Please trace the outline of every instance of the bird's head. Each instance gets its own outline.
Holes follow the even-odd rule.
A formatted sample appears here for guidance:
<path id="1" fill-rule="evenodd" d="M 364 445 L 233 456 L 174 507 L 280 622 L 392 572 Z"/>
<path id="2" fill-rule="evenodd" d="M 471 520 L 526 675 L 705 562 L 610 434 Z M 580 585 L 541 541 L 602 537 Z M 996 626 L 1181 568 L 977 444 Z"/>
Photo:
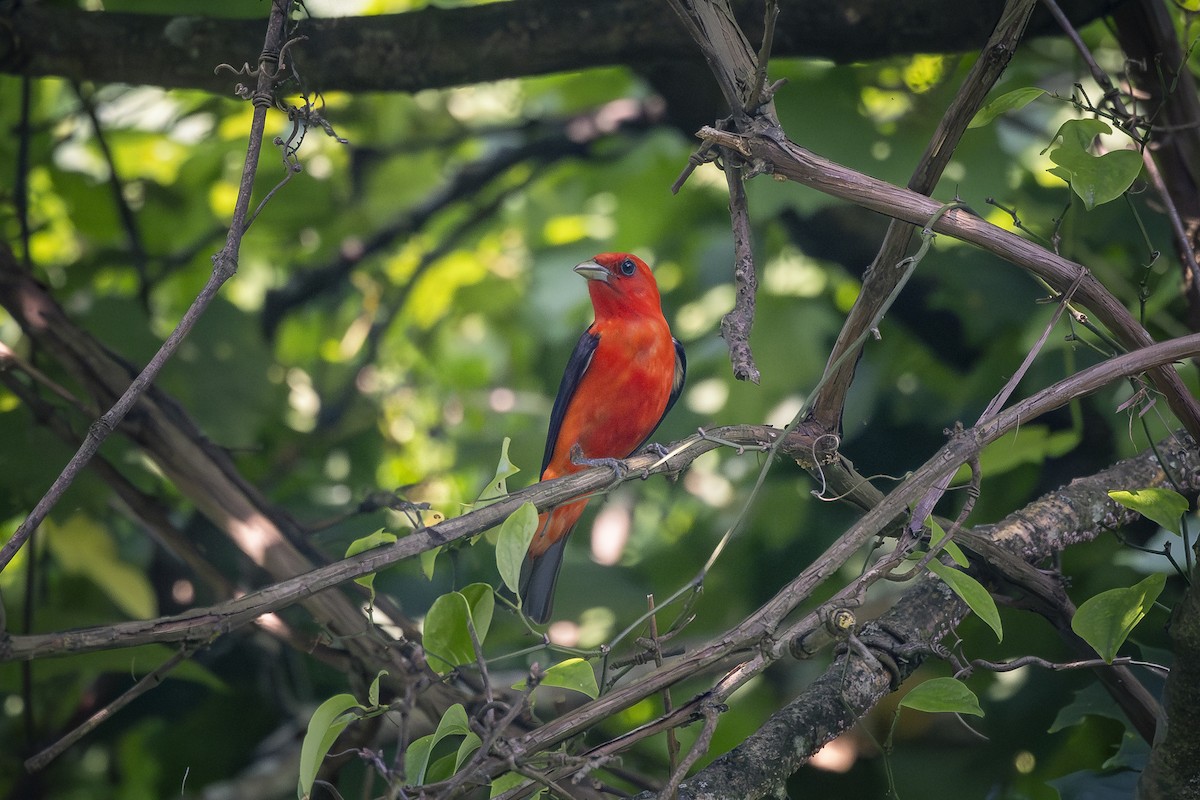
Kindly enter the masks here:
<path id="1" fill-rule="evenodd" d="M 589 280 L 589 291 L 597 318 L 643 312 L 661 313 L 661 300 L 655 279 L 647 264 L 635 255 L 624 253 L 603 253 L 574 267 L 575 271 Z"/>

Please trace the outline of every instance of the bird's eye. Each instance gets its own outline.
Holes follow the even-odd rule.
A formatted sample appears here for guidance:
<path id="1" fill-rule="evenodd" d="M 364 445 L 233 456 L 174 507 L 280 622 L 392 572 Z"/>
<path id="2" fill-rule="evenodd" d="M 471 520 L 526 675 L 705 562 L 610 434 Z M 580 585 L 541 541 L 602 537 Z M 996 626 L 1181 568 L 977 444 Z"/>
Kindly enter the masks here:
<path id="1" fill-rule="evenodd" d="M 634 274 L 636 268 L 632 259 L 626 258 L 620 263 L 620 269 L 623 275 L 630 276 Z"/>

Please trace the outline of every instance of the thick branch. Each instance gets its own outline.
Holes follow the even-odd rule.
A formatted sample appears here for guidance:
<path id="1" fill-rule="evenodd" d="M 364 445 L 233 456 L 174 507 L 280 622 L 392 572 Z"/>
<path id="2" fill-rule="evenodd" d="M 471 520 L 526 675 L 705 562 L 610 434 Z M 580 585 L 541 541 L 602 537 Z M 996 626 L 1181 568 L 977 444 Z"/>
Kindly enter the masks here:
<path id="1" fill-rule="evenodd" d="M 688 800 L 724 798 L 758 798 L 779 790 L 785 780 L 825 743 L 847 729 L 895 687 L 894 678 L 907 678 L 921 663 L 920 656 L 902 657 L 908 651 L 922 652 L 954 628 L 969 614 L 967 607 L 936 578 L 925 578 L 903 594 L 887 612 L 861 634 L 866 642 L 885 629 L 893 641 L 884 650 L 894 656 L 899 673 L 894 676 L 881 662 L 868 660 L 851 650 L 837 658 L 819 679 L 730 753 L 722 756 L 682 785 L 679 797 Z M 1089 540 L 1137 519 L 1137 515 L 1108 498 L 1108 490 L 1173 486 L 1151 449 L 1091 476 L 1082 478 L 1039 499 L 996 524 L 975 529 L 969 541 L 982 541 L 1032 564 L 1073 544 Z M 1184 491 L 1193 495 L 1200 490 L 1200 453 L 1195 442 L 1173 438 L 1158 445 L 1173 476 L 1182 480 Z"/>
<path id="2" fill-rule="evenodd" d="M 299 55 L 300 70 L 318 91 L 408 91 L 615 65 L 645 70 L 666 59 L 695 60 L 694 44 L 665 5 L 637 0 L 521 0 L 445 9 L 433 6 L 405 14 L 305 21 L 298 32 L 311 37 Z M 36 76 L 58 75 L 85 82 L 145 84 L 229 93 L 235 80 L 212 71 L 218 63 L 238 65 L 261 44 L 261 20 L 87 12 L 39 3 L 7 3 L 0 15 L 0 72 Z M 790 4 L 776 31 L 774 53 L 780 56 L 813 56 L 845 62 L 875 59 L 897 54 L 975 50 L 983 43 L 1002 4 L 995 1 L 967 4 L 952 0 L 917 0 L 905 4 L 881 0 L 843 0 L 837 3 Z M 1076 0 L 1064 4 L 1075 23 L 1082 24 L 1108 12 L 1118 0 Z M 760 1 L 736 2 L 743 29 L 753 42 L 760 41 L 763 21 Z M 1034 31 L 1056 34 L 1052 20 L 1046 17 L 1034 22 Z"/>

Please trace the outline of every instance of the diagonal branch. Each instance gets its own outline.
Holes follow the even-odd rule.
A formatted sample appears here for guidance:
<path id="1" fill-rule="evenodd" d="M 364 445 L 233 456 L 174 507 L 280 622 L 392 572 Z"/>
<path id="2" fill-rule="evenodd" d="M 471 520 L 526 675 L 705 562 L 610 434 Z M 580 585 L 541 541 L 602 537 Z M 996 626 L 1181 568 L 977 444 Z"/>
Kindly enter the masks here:
<path id="1" fill-rule="evenodd" d="M 746 136 L 704 127 L 698 135 L 721 146 L 737 149 L 747 158 L 762 160 L 777 175 L 911 224 L 924 225 L 942 206 L 923 195 L 881 181 L 814 154 L 780 135 L 756 135 Z M 1065 292 L 1083 274 L 1075 296 L 1112 332 L 1121 345 L 1132 350 L 1150 345 L 1154 340 L 1126 309 L 1084 266 L 1066 259 L 963 210 L 955 208 L 940 216 L 933 230 L 972 243 L 1040 277 L 1058 292 Z M 1200 436 L 1200 405 L 1171 367 L 1158 367 L 1147 374 L 1186 429 L 1193 437 Z"/>
<path id="2" fill-rule="evenodd" d="M 970 121 L 981 106 L 985 97 L 1007 66 L 1023 34 L 1037 0 L 1008 0 L 992 34 L 943 117 L 908 183 L 908 189 L 926 196 L 932 193 Z M 839 432 L 846 397 L 853 379 L 861 346 L 856 344 L 864 328 L 889 296 L 903 273 L 898 267 L 909 247 L 915 229 L 911 225 L 893 219 L 874 260 L 867 272 L 860 292 L 831 351 L 827 364 L 828 379 L 815 400 L 811 417 L 820 427 L 829 432 Z M 842 358 L 847 351 L 855 354 L 850 358 Z"/>
<path id="3" fill-rule="evenodd" d="M 777 792 L 789 776 L 828 741 L 852 726 L 921 664 L 931 646 L 962 622 L 970 612 L 964 603 L 946 592 L 939 579 L 929 577 L 910 588 L 876 622 L 870 623 L 859 634 L 878 658 L 867 658 L 851 649 L 838 656 L 812 684 L 735 749 L 722 756 L 681 784 L 680 798 L 759 798 Z M 1171 483 L 1152 449 L 1050 493 L 994 524 L 975 528 L 966 542 L 987 544 L 989 552 L 1001 552 L 1020 564 L 1034 563 L 1073 544 L 1092 539 L 1130 522 L 1137 515 L 1108 498 L 1107 491 L 1114 488 L 1171 487 Z M 1168 470 L 1186 478 L 1185 492 L 1200 492 L 1200 453 L 1194 441 L 1173 437 L 1157 447 L 1169 457 Z"/>

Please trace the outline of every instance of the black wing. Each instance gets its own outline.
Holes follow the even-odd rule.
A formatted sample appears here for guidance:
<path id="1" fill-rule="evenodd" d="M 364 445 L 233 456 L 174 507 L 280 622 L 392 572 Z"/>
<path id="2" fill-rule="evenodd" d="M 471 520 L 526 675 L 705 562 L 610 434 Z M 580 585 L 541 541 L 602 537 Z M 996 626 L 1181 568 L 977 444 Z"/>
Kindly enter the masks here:
<path id="1" fill-rule="evenodd" d="M 542 465 L 539 475 L 544 472 L 555 450 L 563 419 L 567 409 L 586 371 L 590 365 L 600 341 L 600 336 L 589 327 L 580 337 L 567 363 L 552 410 Z M 676 394 L 673 389 L 672 403 Z"/>

